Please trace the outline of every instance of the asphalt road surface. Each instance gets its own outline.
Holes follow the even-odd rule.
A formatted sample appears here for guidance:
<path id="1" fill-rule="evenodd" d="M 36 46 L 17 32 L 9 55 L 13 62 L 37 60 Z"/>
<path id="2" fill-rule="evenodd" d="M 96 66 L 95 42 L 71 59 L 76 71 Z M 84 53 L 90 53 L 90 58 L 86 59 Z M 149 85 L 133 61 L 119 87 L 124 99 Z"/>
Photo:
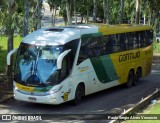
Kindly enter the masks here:
<path id="1" fill-rule="evenodd" d="M 151 74 L 148 76 L 144 78 L 139 81 L 138 85 L 134 86 L 130 88 L 125 88 L 123 85 L 119 86 L 106 90 L 97 93 L 84 97 L 82 104 L 78 106 L 73 106 L 73 105 L 69 103 L 65 103 L 60 105 L 54 106 L 56 105 L 37 104 L 25 102 L 17 101 L 13 99 L 7 100 L 9 101 L 2 103 L 4 104 L 0 104 L 0 114 L 101 114 L 114 113 L 118 113 L 123 112 L 123 110 L 133 106 L 140 101 L 141 101 L 141 99 L 146 97 L 152 93 L 157 89 L 155 88 L 160 88 L 160 64 L 158 65 L 153 65 Z"/>

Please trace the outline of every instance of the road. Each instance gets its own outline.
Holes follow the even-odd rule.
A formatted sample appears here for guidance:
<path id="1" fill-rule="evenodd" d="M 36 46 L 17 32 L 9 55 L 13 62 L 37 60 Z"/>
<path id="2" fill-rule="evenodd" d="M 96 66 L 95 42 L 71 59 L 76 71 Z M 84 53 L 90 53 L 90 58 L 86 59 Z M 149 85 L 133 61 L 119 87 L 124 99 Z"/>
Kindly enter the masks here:
<path id="1" fill-rule="evenodd" d="M 118 112 L 119 113 L 128 108 L 131 107 L 140 101 L 141 99 L 146 97 L 152 93 L 157 89 L 155 88 L 160 88 L 160 65 L 153 65 L 151 74 L 147 77 L 144 78 L 140 80 L 137 86 L 133 86 L 132 88 L 126 88 L 123 86 L 119 86 L 103 91 L 87 96 L 84 98 L 82 103 L 78 106 L 74 106 L 69 103 L 65 103 L 57 106 L 52 105 L 38 104 L 24 102 L 18 101 L 11 99 L 4 103 L 0 105 L 0 114 L 20 114 L 24 113 L 29 114 L 96 114 L 114 113 Z"/>
<path id="2" fill-rule="evenodd" d="M 42 28 L 51 27 L 52 27 L 52 11 L 51 13 L 50 8 L 48 4 L 46 3 L 43 4 L 44 8 L 43 10 L 42 8 L 42 14 L 43 12 L 42 16 L 43 14 L 41 22 L 42 26 Z M 62 17 L 56 16 L 56 18 L 55 22 L 56 26 L 59 25 L 64 25 L 64 21 Z"/>
<path id="3" fill-rule="evenodd" d="M 50 8 L 48 4 L 46 3 L 43 4 L 43 5 L 45 9 L 42 9 L 43 16 L 42 17 L 41 24 L 42 28 L 53 27 L 52 22 L 52 11 L 51 13 Z M 63 17 L 61 17 L 57 15 L 55 21 L 55 26 L 64 26 L 65 25 Z M 77 23 L 80 22 L 81 22 L 81 17 L 77 17 Z M 72 21 L 72 23 L 75 23 L 75 20 L 73 16 Z M 92 20 L 92 18 L 89 19 Z"/>

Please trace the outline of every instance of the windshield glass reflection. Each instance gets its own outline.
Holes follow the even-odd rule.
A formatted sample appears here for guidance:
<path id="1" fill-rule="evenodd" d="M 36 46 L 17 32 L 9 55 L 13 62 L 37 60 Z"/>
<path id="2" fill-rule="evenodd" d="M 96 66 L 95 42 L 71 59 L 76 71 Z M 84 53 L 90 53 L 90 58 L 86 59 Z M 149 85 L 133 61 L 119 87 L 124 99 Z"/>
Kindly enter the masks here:
<path id="1" fill-rule="evenodd" d="M 15 74 L 14 78 L 15 82 L 22 83 L 20 84 L 31 86 L 48 86 L 57 84 L 58 78 L 58 73 L 56 64 L 58 56 L 59 56 L 62 51 L 63 47 L 61 46 L 42 46 L 30 45 L 22 43 L 19 49 L 17 56 L 15 71 Z"/>

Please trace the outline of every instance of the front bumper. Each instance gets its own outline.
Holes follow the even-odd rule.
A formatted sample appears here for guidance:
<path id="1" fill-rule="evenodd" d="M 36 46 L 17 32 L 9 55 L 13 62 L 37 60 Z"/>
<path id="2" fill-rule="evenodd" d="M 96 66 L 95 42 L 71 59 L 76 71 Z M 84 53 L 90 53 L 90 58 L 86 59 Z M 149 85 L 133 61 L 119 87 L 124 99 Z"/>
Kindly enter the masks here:
<path id="1" fill-rule="evenodd" d="M 49 104 L 57 105 L 60 104 L 58 95 L 56 94 L 52 94 L 43 96 L 29 95 L 21 93 L 21 92 L 16 89 L 14 89 L 14 98 L 17 100 L 28 102 L 36 103 Z M 30 100 L 33 99 L 35 100 Z"/>

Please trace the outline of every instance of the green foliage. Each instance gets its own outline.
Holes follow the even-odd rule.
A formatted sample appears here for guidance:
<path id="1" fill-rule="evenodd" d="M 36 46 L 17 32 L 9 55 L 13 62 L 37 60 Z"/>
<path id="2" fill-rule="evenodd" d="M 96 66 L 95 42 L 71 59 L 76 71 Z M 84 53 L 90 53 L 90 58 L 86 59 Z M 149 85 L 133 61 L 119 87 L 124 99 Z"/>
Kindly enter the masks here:
<path id="1" fill-rule="evenodd" d="M 0 60 L 1 58 L 0 63 L 0 73 L 4 73 L 6 68 L 5 69 L 6 63 L 7 49 L 7 43 L 8 37 L 4 36 L 0 36 L 0 48 L 1 46 L 0 51 Z M 14 37 L 14 48 L 17 48 L 19 45 L 22 39 L 23 38 L 19 36 L 15 36 L 17 37 Z"/>
<path id="2" fill-rule="evenodd" d="M 154 53 L 160 53 L 160 43 L 155 42 L 153 43 Z"/>
<path id="3" fill-rule="evenodd" d="M 155 104 L 152 104 L 147 107 L 148 108 L 144 110 L 142 114 L 142 115 L 147 114 L 151 114 L 150 117 L 153 117 L 154 116 L 158 118 L 159 117 L 158 114 L 160 114 L 160 107 L 159 103 Z M 159 120 L 154 120 L 150 119 L 152 120 L 128 120 L 121 123 L 159 123 Z M 141 116 L 141 113 L 138 115 Z"/>

